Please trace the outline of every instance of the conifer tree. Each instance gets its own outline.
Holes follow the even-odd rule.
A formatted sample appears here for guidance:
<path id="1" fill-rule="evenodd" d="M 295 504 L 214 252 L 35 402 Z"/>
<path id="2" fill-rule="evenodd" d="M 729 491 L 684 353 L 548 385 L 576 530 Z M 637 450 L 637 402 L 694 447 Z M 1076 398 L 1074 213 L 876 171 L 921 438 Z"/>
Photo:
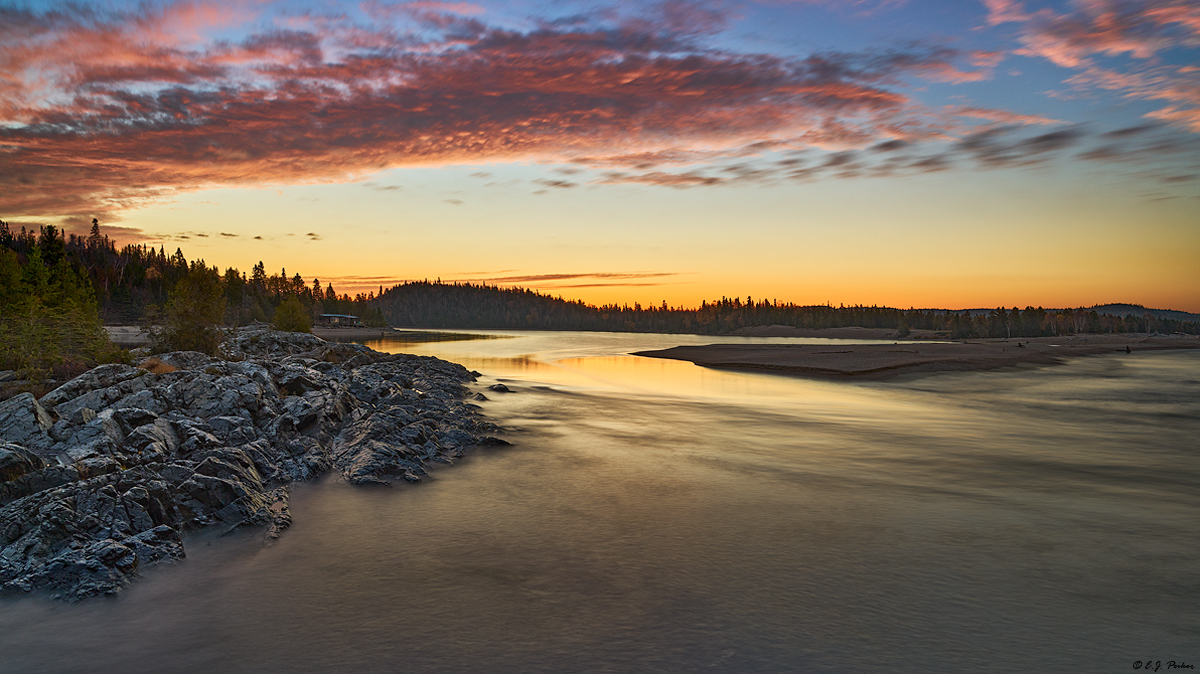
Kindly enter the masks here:
<path id="1" fill-rule="evenodd" d="M 223 336 L 221 328 L 224 318 L 226 303 L 223 286 L 216 268 L 209 269 L 201 260 L 193 263 L 171 292 L 164 317 L 164 323 L 152 336 L 156 349 L 160 351 L 189 350 L 214 355 Z"/>
<path id="2" fill-rule="evenodd" d="M 294 332 L 311 332 L 311 322 L 308 312 L 300 302 L 297 296 L 291 295 L 280 305 L 276 312 L 272 327 L 279 330 Z"/>

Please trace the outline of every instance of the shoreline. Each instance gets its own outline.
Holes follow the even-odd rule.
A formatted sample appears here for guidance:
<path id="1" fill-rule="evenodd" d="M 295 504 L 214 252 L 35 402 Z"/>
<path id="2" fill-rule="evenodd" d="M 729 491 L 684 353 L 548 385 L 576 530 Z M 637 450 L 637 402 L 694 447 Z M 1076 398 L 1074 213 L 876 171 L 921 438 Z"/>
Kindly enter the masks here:
<path id="1" fill-rule="evenodd" d="M 311 334 L 327 340 L 332 337 L 335 338 L 341 338 L 362 339 L 374 337 L 382 337 L 395 332 L 393 328 L 389 327 L 376 328 L 362 327 L 325 327 L 313 326 L 311 329 Z"/>
<path id="2" fill-rule="evenodd" d="M 934 342 L 918 344 L 857 344 L 835 345 L 809 344 L 717 344 L 635 352 L 630 355 L 688 361 L 702 367 L 745 370 L 830 379 L 875 380 L 888 379 L 906 374 L 988 370 L 1023 365 L 1042 366 L 1060 364 L 1070 357 L 1116 353 L 1195 349 L 1200 348 L 1200 336 L 1158 336 L 1130 334 L 1074 335 L 1075 336 L 969 340 L 964 342 Z"/>
<path id="3" fill-rule="evenodd" d="M 356 327 L 352 328 L 331 328 L 313 326 L 311 334 L 327 340 L 331 338 L 360 339 L 389 336 L 397 332 L 391 327 L 377 328 Z M 142 326 L 105 325 L 104 329 L 113 343 L 126 348 L 146 345 L 150 344 L 150 339 L 143 331 Z"/>
<path id="4" fill-rule="evenodd" d="M 919 340 L 947 340 L 950 333 L 919 329 L 912 329 L 908 335 L 901 336 L 898 329 L 885 328 L 847 327 L 825 328 L 801 328 L 779 325 L 741 327 L 723 336 L 768 337 L 784 337 L 807 338 L 908 341 Z"/>
<path id="5" fill-rule="evenodd" d="M 378 339 L 390 339 L 417 342 L 483 338 L 478 335 L 459 333 L 436 329 L 407 329 L 388 327 L 333 327 L 313 326 L 310 334 L 329 341 L 348 341 Z M 133 348 L 150 345 L 151 341 L 141 326 L 104 325 L 104 329 L 113 343 L 123 348 Z"/>

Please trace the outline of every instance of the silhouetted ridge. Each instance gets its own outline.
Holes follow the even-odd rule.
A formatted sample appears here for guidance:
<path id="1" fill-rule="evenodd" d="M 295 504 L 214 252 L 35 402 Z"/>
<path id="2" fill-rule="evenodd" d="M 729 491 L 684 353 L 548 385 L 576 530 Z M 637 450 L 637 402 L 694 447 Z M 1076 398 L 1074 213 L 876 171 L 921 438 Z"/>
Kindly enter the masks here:
<path id="1" fill-rule="evenodd" d="M 811 306 L 729 297 L 692 309 L 667 306 L 594 305 L 544 295 L 525 288 L 504 288 L 479 284 L 425 281 L 402 283 L 382 292 L 374 302 L 388 322 L 397 327 L 613 331 L 706 334 L 726 334 L 742 328 L 775 325 L 812 329 L 851 327 L 890 329 L 902 337 L 917 329 L 934 331 L 948 338 L 1049 336 L 1054 334 L 1132 332 L 1199 333 L 1200 323 L 1155 315 L 1192 313 L 1149 310 L 1126 304 L 1134 310 L 1118 314 L 1086 308 L 1048 310 L 1034 307 L 984 310 L 906 310 L 874 306 Z"/>
<path id="2" fill-rule="evenodd" d="M 1118 304 L 1095 305 L 1092 309 L 1103 315 L 1107 315 L 1124 317 L 1129 315 L 1140 316 L 1147 314 L 1162 319 L 1189 322 L 1200 322 L 1200 314 L 1174 310 L 1150 309 L 1138 304 Z"/>

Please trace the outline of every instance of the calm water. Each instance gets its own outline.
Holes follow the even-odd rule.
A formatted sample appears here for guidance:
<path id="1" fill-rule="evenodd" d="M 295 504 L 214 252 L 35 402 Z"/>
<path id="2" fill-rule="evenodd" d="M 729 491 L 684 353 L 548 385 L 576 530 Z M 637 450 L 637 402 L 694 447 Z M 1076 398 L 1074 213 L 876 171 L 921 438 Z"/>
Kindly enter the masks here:
<path id="1" fill-rule="evenodd" d="M 0 603 L 0 671 L 7 672 L 635 672 L 974 671 L 1125 672 L 1147 660 L 1200 662 L 1200 352 L 1085 358 L 1057 368 L 945 374 L 890 382 L 844 383 L 706 370 L 685 363 L 623 356 L 632 350 L 720 340 L 699 337 L 584 333 L 509 333 L 510 339 L 371 346 L 443 356 L 485 373 L 481 385 L 501 379 L 518 392 L 481 404 L 516 446 L 478 452 L 424 484 L 387 490 L 352 488 L 333 479 L 294 488 L 292 529 L 275 545 L 263 549 L 253 536 L 191 540 L 187 562 L 157 569 L 119 598 L 69 606 L 34 597 Z"/>

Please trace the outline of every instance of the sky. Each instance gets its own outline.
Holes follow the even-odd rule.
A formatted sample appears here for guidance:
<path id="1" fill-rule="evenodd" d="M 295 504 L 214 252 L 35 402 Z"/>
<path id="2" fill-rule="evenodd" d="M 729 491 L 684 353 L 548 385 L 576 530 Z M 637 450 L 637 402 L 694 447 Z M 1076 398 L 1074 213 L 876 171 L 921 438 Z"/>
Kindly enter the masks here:
<path id="1" fill-rule="evenodd" d="M 93 217 L 118 243 L 150 243 L 220 267 L 284 269 L 352 293 L 417 278 L 518 285 L 593 303 L 696 305 L 725 295 L 794 302 L 941 308 L 1075 306 L 1122 302 L 1200 312 L 1200 0 L 798 0 L 625 2 L 383 2 L 0 2 L 0 217 L 16 229 L 51 224 L 85 234 Z"/>

